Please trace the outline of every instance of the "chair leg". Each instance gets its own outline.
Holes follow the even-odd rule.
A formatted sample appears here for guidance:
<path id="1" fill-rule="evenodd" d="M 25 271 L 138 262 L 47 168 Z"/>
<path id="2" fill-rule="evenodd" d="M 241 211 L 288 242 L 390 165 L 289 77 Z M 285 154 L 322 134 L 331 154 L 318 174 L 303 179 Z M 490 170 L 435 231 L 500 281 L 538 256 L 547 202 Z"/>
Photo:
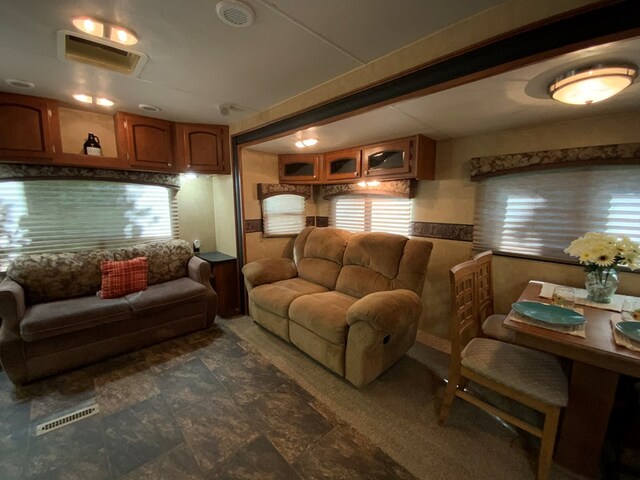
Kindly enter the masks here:
<path id="1" fill-rule="evenodd" d="M 444 395 L 442 401 L 440 410 L 439 415 L 438 423 L 443 426 L 450 413 L 452 403 L 455 397 L 455 393 L 458 387 L 458 383 L 460 380 L 460 375 L 450 375 Z"/>
<path id="2" fill-rule="evenodd" d="M 542 435 L 538 469 L 538 480 L 544 480 L 548 479 L 553 455 L 555 442 L 559 420 L 560 408 L 556 407 L 552 407 L 549 411 L 546 412 Z"/>

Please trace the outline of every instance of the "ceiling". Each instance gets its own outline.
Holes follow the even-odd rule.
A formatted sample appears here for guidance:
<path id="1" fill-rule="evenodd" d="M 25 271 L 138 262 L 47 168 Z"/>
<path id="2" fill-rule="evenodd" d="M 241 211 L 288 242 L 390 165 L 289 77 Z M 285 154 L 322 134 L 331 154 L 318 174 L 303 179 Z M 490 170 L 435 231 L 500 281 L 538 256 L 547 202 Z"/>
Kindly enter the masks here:
<path id="1" fill-rule="evenodd" d="M 438 30 L 500 3 L 500 0 L 244 0 L 255 12 L 255 23 L 246 29 L 227 26 L 215 15 L 216 0 L 54 0 L 36 0 L 28 1 L 0 0 L 0 90 L 54 98 L 66 102 L 73 102 L 70 94 L 80 92 L 109 98 L 117 102 L 113 109 L 135 112 L 139 103 L 155 105 L 163 110 L 151 116 L 185 122 L 232 123 L 309 89 Z M 122 26 L 136 33 L 140 41 L 133 48 L 148 55 L 149 61 L 138 78 L 64 60 L 58 60 L 56 50 L 56 31 L 74 29 L 70 20 L 76 16 L 89 16 Z M 24 80 L 37 84 L 34 90 L 21 90 L 3 83 L 8 78 Z M 237 105 L 226 117 L 219 112 L 220 104 Z"/>
<path id="2" fill-rule="evenodd" d="M 566 105 L 552 100 L 546 94 L 547 85 L 557 76 L 569 70 L 606 61 L 620 61 L 640 65 L 640 36 L 632 39 L 598 46 L 566 54 L 499 75 L 426 96 L 397 103 L 326 125 L 305 130 L 250 147 L 257 150 L 273 153 L 310 153 L 323 152 L 421 133 L 437 140 L 468 136 L 553 121 L 569 120 L 580 117 L 601 115 L 640 109 L 640 80 L 636 82 L 616 96 L 605 101 L 587 106 Z M 309 137 L 318 138 L 317 146 L 299 149 L 294 146 L 295 141 Z"/>

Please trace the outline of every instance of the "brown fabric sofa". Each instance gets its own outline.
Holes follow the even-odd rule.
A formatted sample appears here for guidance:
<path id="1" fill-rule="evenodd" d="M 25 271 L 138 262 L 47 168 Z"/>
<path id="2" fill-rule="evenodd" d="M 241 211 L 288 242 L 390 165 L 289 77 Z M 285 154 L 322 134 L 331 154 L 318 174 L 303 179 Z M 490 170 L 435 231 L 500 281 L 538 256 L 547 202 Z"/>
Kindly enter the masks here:
<path id="1" fill-rule="evenodd" d="M 257 323 L 296 346 L 322 364 L 358 387 L 368 384 L 399 359 L 414 344 L 422 308 L 421 295 L 432 247 L 431 242 L 383 233 L 369 233 L 353 234 L 340 229 L 307 227 L 297 237 L 294 246 L 294 259 L 266 258 L 244 265 L 243 272 L 248 293 L 250 314 Z"/>
<path id="2" fill-rule="evenodd" d="M 13 262 L 0 286 L 0 361 L 9 378 L 16 384 L 22 384 L 112 356 L 140 348 L 173 337 L 211 326 L 215 318 L 217 306 L 217 296 L 209 283 L 210 267 L 207 262 L 194 256 L 189 242 L 173 240 L 166 242 L 154 242 L 110 250 L 21 256 Z M 148 286 L 146 290 L 114 299 L 102 299 L 96 295 L 101 285 L 100 261 L 105 260 L 126 260 L 142 256 L 148 257 Z"/>

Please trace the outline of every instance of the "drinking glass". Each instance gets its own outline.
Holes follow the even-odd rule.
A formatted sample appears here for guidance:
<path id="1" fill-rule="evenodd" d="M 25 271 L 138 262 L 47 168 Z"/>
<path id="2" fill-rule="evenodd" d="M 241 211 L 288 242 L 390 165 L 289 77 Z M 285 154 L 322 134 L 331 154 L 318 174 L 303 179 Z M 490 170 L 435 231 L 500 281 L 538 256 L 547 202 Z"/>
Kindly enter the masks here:
<path id="1" fill-rule="evenodd" d="M 572 288 L 559 286 L 554 289 L 552 297 L 552 304 L 569 309 L 573 309 L 575 302 L 575 290 Z"/>
<path id="2" fill-rule="evenodd" d="M 624 315 L 626 313 L 630 319 L 636 320 L 640 320 L 640 298 L 636 297 L 630 297 L 625 299 L 622 310 Z"/>

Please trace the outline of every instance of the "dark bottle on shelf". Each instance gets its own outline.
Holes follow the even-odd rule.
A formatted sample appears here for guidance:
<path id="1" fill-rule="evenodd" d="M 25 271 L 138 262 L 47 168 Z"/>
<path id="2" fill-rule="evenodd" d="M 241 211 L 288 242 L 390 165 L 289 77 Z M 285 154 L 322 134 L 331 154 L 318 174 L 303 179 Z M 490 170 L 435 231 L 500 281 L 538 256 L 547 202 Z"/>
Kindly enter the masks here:
<path id="1" fill-rule="evenodd" d="M 98 137 L 91 133 L 88 133 L 88 138 L 84 144 L 84 154 L 89 155 L 101 156 L 102 154 L 100 145 Z"/>

